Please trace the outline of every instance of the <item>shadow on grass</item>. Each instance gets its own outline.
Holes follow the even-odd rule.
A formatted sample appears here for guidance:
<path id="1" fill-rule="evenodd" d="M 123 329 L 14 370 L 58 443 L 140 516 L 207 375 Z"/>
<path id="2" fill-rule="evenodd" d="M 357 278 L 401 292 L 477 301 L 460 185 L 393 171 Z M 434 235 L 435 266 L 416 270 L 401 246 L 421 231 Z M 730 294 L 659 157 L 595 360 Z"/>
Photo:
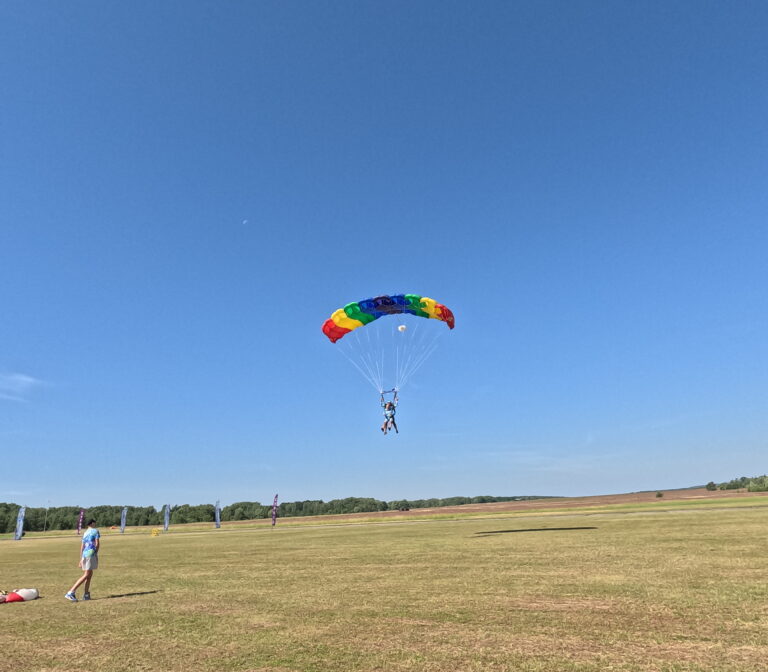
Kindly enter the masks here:
<path id="1" fill-rule="evenodd" d="M 518 533 L 527 532 L 541 532 L 564 531 L 591 530 L 598 529 L 596 526 L 581 526 L 579 527 L 564 527 L 542 528 L 531 528 L 506 530 L 486 531 L 481 531 L 474 533 L 478 536 L 488 536 L 498 534 Z"/>
<path id="2" fill-rule="evenodd" d="M 153 594 L 161 592 L 160 590 L 150 590 L 152 591 L 133 592 L 129 593 L 121 594 L 108 595 L 100 598 L 93 598 L 96 599 L 111 599 L 128 597 L 137 596 L 141 596 Z"/>

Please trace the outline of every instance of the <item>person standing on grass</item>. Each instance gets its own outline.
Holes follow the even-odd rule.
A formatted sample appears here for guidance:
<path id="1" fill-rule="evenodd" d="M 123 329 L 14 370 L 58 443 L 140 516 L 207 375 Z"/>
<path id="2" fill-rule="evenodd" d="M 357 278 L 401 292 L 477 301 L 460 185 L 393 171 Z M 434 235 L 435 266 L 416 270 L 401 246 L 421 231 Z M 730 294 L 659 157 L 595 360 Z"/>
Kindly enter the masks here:
<path id="1" fill-rule="evenodd" d="M 83 600 L 90 600 L 90 585 L 93 573 L 98 566 L 98 553 L 100 546 L 100 534 L 96 526 L 96 520 L 90 519 L 87 524 L 87 528 L 83 536 L 81 545 L 79 567 L 83 570 L 83 574 L 65 595 L 66 599 L 73 602 L 78 602 L 75 592 L 80 585 L 84 584 L 84 591 Z"/>

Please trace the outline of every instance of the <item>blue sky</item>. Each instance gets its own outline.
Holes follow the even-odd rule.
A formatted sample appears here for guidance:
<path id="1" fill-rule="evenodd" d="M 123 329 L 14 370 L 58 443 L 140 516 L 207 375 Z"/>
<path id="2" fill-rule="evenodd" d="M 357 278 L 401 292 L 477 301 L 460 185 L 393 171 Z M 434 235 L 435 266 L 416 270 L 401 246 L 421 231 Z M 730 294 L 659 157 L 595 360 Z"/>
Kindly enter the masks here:
<path id="1" fill-rule="evenodd" d="M 488 494 L 581 495 L 675 487 L 765 473 L 768 442 L 768 125 L 768 8 L 762 2 L 259 2 L 185 2 L 114 3 L 5 2 L 0 9 L 0 288 L 0 446 L 5 474 L 0 499 L 34 506 L 259 501 L 369 496 L 385 499 Z M 398 436 L 381 436 L 377 394 L 320 333 L 321 322 L 347 301 L 398 291 L 425 294 L 453 308 L 458 325 L 401 395 Z"/>

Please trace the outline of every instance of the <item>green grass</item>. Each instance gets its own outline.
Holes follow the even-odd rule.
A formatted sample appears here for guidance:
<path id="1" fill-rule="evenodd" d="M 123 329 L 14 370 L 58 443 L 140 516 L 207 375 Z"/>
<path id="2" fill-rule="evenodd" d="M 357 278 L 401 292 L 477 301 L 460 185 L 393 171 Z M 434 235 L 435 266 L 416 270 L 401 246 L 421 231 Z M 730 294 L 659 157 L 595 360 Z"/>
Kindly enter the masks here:
<path id="1" fill-rule="evenodd" d="M 665 510 L 655 507 L 629 515 L 619 512 L 500 516 L 363 525 L 286 526 L 281 520 L 277 528 L 235 528 L 159 536 L 104 534 L 100 569 L 94 575 L 92 603 L 68 604 L 62 595 L 80 573 L 76 566 L 79 541 L 74 535 L 0 542 L 0 588 L 38 587 L 43 598 L 32 603 L 0 605 L 3 639 L 0 670 L 132 672 L 261 671 L 355 672 L 364 670 L 429 672 L 484 671 L 763 671 L 768 653 L 768 550 L 765 538 L 768 511 L 765 507 Z"/>

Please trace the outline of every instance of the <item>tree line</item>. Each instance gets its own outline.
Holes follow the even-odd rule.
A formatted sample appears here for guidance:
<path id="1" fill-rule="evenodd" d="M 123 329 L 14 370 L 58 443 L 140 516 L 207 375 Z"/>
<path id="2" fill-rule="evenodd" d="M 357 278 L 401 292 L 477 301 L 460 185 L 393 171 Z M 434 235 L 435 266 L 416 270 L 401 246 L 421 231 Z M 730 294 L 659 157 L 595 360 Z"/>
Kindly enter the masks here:
<path id="1" fill-rule="evenodd" d="M 742 477 L 718 484 L 712 481 L 706 485 L 706 489 L 711 491 L 718 490 L 723 490 L 744 489 L 750 492 L 764 492 L 768 491 L 768 475 L 764 475 L 753 477 Z"/>
<path id="2" fill-rule="evenodd" d="M 371 498 L 352 497 L 327 501 L 311 500 L 279 503 L 278 517 L 292 517 L 429 508 L 491 502 L 518 501 L 544 498 L 535 496 L 497 497 L 492 496 L 475 496 L 410 500 L 402 499 L 388 502 Z M 62 507 L 26 507 L 23 531 L 66 530 L 76 529 L 81 507 L 66 506 Z M 221 521 L 241 521 L 271 517 L 272 505 L 256 502 L 242 501 L 221 508 Z M 172 505 L 170 512 L 170 524 L 214 522 L 215 508 L 212 504 L 189 505 Z M 126 526 L 142 526 L 163 525 L 163 508 L 127 506 Z M 88 508 L 85 516 L 86 520 L 93 518 L 99 527 L 119 526 L 123 506 L 101 505 Z M 20 506 L 14 503 L 0 503 L 0 533 L 9 533 L 15 530 L 17 517 Z"/>

